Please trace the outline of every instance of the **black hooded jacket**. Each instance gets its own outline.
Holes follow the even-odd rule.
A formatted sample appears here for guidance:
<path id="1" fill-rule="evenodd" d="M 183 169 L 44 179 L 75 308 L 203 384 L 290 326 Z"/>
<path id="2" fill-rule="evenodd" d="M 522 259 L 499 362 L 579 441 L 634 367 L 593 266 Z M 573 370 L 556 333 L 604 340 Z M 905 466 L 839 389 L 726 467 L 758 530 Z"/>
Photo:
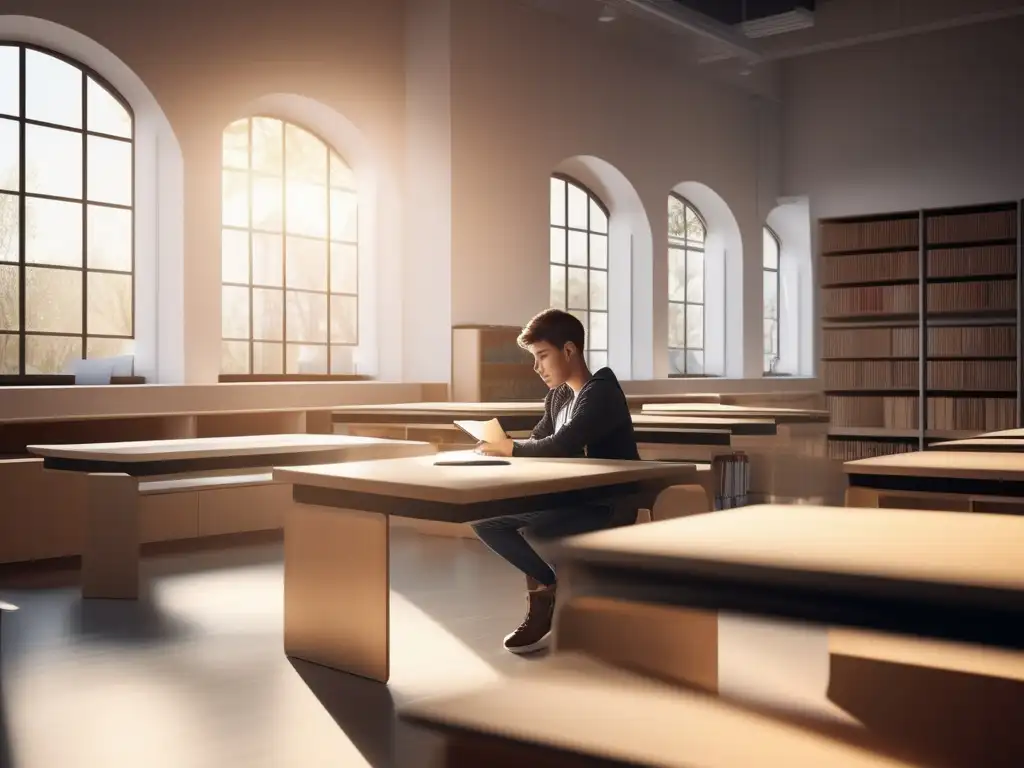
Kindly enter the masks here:
<path id="1" fill-rule="evenodd" d="M 567 383 L 553 389 L 546 394 L 544 415 L 528 440 L 515 442 L 513 455 L 524 457 L 582 457 L 601 459 L 636 460 L 640 459 L 627 400 L 613 371 L 606 367 L 595 372 L 580 391 L 572 407 L 571 420 L 556 432 L 555 425 L 558 414 L 572 399 L 573 393 Z"/>

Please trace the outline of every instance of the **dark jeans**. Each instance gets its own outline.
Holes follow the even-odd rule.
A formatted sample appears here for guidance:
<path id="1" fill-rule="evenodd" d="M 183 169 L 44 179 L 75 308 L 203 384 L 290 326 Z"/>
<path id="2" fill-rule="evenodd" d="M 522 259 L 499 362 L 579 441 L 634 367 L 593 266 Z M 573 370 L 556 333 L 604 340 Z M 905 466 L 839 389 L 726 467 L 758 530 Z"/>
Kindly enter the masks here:
<path id="1" fill-rule="evenodd" d="M 516 568 L 545 586 L 554 585 L 556 578 L 554 570 L 537 552 L 526 537 L 538 541 L 551 540 L 632 523 L 635 519 L 635 510 L 630 514 L 623 510 L 605 506 L 585 506 L 583 507 L 535 511 L 486 520 L 472 524 L 475 533 L 482 542 Z"/>

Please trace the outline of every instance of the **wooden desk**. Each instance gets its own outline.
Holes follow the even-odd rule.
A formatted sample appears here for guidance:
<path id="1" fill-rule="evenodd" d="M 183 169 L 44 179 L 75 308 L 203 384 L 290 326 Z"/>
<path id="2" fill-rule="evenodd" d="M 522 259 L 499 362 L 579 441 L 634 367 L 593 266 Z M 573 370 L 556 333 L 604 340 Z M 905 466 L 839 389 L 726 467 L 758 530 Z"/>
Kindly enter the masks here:
<path id="1" fill-rule="evenodd" d="M 1008 437 L 978 437 L 974 438 L 945 441 L 933 443 L 928 446 L 930 450 L 955 451 L 976 451 L 994 453 L 1005 453 L 1024 452 L 1024 438 Z"/>
<path id="2" fill-rule="evenodd" d="M 1024 635 L 1018 618 L 1024 609 L 1024 562 L 1019 555 L 1024 538 L 1024 520 L 1004 515 L 780 505 L 756 506 L 583 535 L 565 540 L 553 549 L 557 565 L 570 577 L 572 598 L 585 595 L 702 609 L 719 610 L 1004 647 L 1016 651 L 1024 650 Z"/>
<path id="3" fill-rule="evenodd" d="M 445 768 L 463 768 L 523 766 L 580 768 L 584 766 L 672 768 L 907 768 L 921 764 L 878 755 L 875 750 L 847 743 L 790 721 L 706 695 L 654 682 L 573 654 L 560 654 L 529 665 L 530 670 L 467 692 L 419 700 L 400 708 L 401 719 L 445 734 L 447 743 Z"/>
<path id="4" fill-rule="evenodd" d="M 978 438 L 995 439 L 1024 439 L 1024 429 L 1016 428 L 983 433 L 974 436 Z"/>
<path id="5" fill-rule="evenodd" d="M 383 682 L 389 678 L 389 515 L 462 523 L 515 513 L 598 502 L 613 502 L 651 509 L 654 497 L 671 485 L 696 483 L 694 465 L 573 459 L 513 459 L 503 466 L 434 466 L 435 457 L 422 457 L 274 470 L 274 477 L 293 485 L 294 505 L 287 513 L 285 528 L 285 648 L 290 655 Z M 701 491 L 701 511 L 707 510 L 706 498 Z"/>
<path id="6" fill-rule="evenodd" d="M 970 511 L 1000 511 L 1019 514 L 1021 510 L 1019 506 L 1024 500 L 1024 453 L 937 450 L 890 455 L 845 462 L 843 468 L 849 479 L 845 504 L 852 507 L 879 507 L 888 498 L 896 498 L 901 503 L 928 508 Z"/>
<path id="7" fill-rule="evenodd" d="M 139 588 L 139 478 L 300 464 L 419 455 L 434 451 L 429 444 L 336 435 L 294 434 L 70 445 L 29 446 L 30 452 L 43 457 L 44 469 L 86 474 L 87 509 L 86 540 L 82 556 L 82 596 L 89 598 L 137 598 Z"/>

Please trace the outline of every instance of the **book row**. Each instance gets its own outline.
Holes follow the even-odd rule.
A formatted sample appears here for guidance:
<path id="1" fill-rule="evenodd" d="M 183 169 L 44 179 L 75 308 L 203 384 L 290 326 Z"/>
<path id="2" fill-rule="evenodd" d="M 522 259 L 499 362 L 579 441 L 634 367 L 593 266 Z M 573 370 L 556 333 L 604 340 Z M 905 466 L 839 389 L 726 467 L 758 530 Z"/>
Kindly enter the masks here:
<path id="1" fill-rule="evenodd" d="M 867 439 L 829 439 L 828 444 L 828 455 L 830 459 L 840 461 L 850 461 L 878 456 L 909 452 L 917 450 L 917 444 L 910 442 L 886 441 L 879 441 Z"/>
<path id="2" fill-rule="evenodd" d="M 1016 398 L 1002 397 L 968 398 L 936 396 L 927 398 L 927 429 L 934 430 L 985 432 L 1016 427 Z M 881 428 L 897 430 L 917 429 L 919 425 L 919 399 L 915 396 L 831 396 L 826 399 L 832 425 L 836 427 L 865 428 Z"/>
<path id="3" fill-rule="evenodd" d="M 926 227 L 926 236 L 928 244 L 941 244 L 967 242 L 975 242 L 1000 239 L 1011 239 L 1016 236 L 1017 218 L 1015 209 L 982 212 L 970 212 L 928 217 Z"/>
<path id="4" fill-rule="evenodd" d="M 827 396 L 827 406 L 832 426 L 841 427 L 875 427 L 904 430 L 917 428 L 919 415 L 919 398 L 915 396 Z"/>
<path id="5" fill-rule="evenodd" d="M 895 249 L 916 247 L 918 243 L 918 218 L 914 216 L 908 218 L 853 222 L 833 221 L 823 222 L 820 230 L 821 244 L 822 253 L 890 248 Z"/>
<path id="6" fill-rule="evenodd" d="M 833 288 L 823 290 L 823 316 L 833 318 L 860 316 L 902 314 L 915 314 L 920 312 L 918 284 L 885 286 L 867 286 L 847 288 Z M 927 296 L 929 313 L 947 313 L 989 311 L 1009 311 L 1016 307 L 1016 279 L 1004 279 L 946 283 L 929 283 Z"/>
<path id="7" fill-rule="evenodd" d="M 823 358 L 860 358 L 915 357 L 919 356 L 919 331 L 917 327 L 894 327 L 890 328 L 879 328 L 825 329 L 822 335 Z M 1016 332 L 1013 326 L 948 326 L 928 328 L 927 350 L 929 358 L 956 357 L 1011 357 L 1016 355 Z"/>
<path id="8" fill-rule="evenodd" d="M 822 379 L 825 390 L 851 390 L 916 389 L 919 385 L 919 363 L 915 360 L 867 360 L 863 361 L 824 361 L 822 367 Z M 927 365 L 927 387 L 932 390 L 1003 391 L 1015 391 L 1017 386 L 1015 360 L 987 360 L 983 361 L 930 359 Z"/>
<path id="9" fill-rule="evenodd" d="M 1017 427 L 1016 398 L 981 398 L 929 397 L 927 403 L 927 428 L 935 430 L 956 430 L 985 432 L 1013 428 Z"/>

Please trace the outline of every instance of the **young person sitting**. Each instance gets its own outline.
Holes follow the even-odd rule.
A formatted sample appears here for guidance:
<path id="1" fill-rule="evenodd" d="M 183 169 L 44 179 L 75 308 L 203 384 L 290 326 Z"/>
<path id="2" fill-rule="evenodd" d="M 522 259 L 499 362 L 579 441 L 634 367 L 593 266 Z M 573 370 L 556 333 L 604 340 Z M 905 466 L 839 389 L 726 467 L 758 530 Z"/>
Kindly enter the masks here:
<path id="1" fill-rule="evenodd" d="M 584 360 L 585 330 L 576 316 L 551 308 L 535 316 L 522 331 L 517 343 L 533 355 L 535 370 L 548 387 L 543 417 L 527 441 L 506 439 L 496 443 L 481 443 L 476 449 L 481 453 L 494 456 L 550 457 L 640 460 L 627 400 L 612 369 L 605 367 L 592 374 Z M 579 534 L 634 522 L 636 510 L 618 509 L 611 506 L 584 506 L 577 508 L 544 510 L 482 521 L 473 525 L 476 535 L 487 546 L 527 576 L 528 613 L 521 625 L 504 639 L 505 648 L 514 653 L 531 653 L 549 645 L 556 593 L 556 574 L 526 539 L 545 540 Z"/>

